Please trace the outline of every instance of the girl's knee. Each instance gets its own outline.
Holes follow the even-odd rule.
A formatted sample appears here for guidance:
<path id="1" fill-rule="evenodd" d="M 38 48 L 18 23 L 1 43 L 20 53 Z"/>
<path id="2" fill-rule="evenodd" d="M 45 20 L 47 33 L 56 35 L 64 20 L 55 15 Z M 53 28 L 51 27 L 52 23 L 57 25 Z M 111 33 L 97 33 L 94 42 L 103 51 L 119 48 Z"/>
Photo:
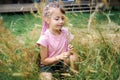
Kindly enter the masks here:
<path id="1" fill-rule="evenodd" d="M 70 60 L 75 61 L 79 61 L 79 58 L 75 55 L 71 55 L 70 58 Z"/>
<path id="2" fill-rule="evenodd" d="M 79 67 L 77 63 L 75 62 L 79 62 L 79 60 L 78 56 L 74 55 L 71 55 L 70 58 L 70 67 L 73 69 L 71 70 L 75 70 L 75 72 L 79 70 Z"/>
<path id="3" fill-rule="evenodd" d="M 46 72 L 42 72 L 42 74 L 41 72 L 39 76 L 40 80 L 53 80 L 53 78 L 52 73 Z"/>

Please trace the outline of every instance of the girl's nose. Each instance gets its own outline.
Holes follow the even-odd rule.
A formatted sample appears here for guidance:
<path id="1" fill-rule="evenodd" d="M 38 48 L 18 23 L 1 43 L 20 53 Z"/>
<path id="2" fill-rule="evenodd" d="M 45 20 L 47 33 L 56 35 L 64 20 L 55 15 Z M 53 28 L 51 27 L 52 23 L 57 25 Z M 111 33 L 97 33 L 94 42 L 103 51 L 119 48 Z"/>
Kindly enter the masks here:
<path id="1" fill-rule="evenodd" d="M 64 20 L 60 19 L 60 23 L 63 24 L 64 22 Z"/>

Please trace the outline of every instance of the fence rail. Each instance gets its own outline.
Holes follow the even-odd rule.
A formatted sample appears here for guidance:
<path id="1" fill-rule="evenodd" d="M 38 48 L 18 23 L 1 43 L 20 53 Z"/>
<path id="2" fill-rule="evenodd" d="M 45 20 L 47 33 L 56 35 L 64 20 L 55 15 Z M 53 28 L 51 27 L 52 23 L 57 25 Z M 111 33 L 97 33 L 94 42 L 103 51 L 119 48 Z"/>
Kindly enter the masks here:
<path id="1" fill-rule="evenodd" d="M 37 10 L 34 5 L 34 3 L 28 3 L 24 4 L 0 4 L 0 13 L 13 12 L 27 12 L 31 10 L 31 8 L 34 12 L 35 11 Z M 91 4 L 88 2 L 84 2 L 80 3 L 66 3 L 62 4 L 64 8 L 67 12 L 89 12 L 91 8 L 93 11 L 95 7 L 95 3 L 91 3 Z"/>
<path id="2" fill-rule="evenodd" d="M 0 13 L 11 12 L 23 12 L 30 11 L 32 9 L 34 11 L 36 11 L 36 9 L 33 3 L 28 3 L 30 4 L 4 4 L 0 5 Z"/>

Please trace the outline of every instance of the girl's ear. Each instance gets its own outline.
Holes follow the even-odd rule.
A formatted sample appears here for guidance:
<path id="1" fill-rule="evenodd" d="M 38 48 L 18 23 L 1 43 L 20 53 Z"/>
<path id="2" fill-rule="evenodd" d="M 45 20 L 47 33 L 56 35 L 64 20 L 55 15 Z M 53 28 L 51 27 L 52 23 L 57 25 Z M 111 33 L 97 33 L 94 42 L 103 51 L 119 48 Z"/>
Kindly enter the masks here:
<path id="1" fill-rule="evenodd" d="M 46 20 L 47 24 L 50 24 L 50 19 L 48 17 Z"/>
<path id="2" fill-rule="evenodd" d="M 50 23 L 50 19 L 48 18 L 44 18 L 44 21 L 47 22 L 48 25 Z"/>

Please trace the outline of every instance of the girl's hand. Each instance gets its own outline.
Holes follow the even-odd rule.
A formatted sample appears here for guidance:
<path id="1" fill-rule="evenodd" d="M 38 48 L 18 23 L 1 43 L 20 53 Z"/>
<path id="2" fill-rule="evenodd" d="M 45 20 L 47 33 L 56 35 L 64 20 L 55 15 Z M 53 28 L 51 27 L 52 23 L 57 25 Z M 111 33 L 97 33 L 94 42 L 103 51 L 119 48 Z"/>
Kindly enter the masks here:
<path id="1" fill-rule="evenodd" d="M 68 46 L 68 50 L 71 54 L 73 50 L 73 45 L 69 44 Z"/>
<path id="2" fill-rule="evenodd" d="M 70 55 L 70 52 L 68 51 L 66 52 L 64 52 L 57 56 L 55 57 L 59 60 L 63 60 L 67 59 Z"/>
<path id="3" fill-rule="evenodd" d="M 68 47 L 68 51 L 66 52 L 61 53 L 60 55 L 56 56 L 57 60 L 64 60 L 68 58 L 73 52 L 73 45 L 69 44 Z"/>

